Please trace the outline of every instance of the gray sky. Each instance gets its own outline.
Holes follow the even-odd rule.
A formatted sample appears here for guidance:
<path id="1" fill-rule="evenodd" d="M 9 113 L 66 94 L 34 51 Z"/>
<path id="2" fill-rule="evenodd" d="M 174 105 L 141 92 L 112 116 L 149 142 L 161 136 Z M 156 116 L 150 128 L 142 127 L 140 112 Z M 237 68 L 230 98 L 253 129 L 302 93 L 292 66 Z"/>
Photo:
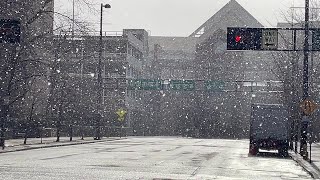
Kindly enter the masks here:
<path id="1" fill-rule="evenodd" d="M 104 9 L 104 31 L 121 31 L 125 28 L 140 28 L 150 30 L 153 36 L 188 36 L 226 4 L 230 0 L 99 0 L 90 0 L 95 4 L 94 6 L 97 12 L 91 12 L 85 8 L 76 7 L 76 13 L 79 18 L 89 21 L 92 25 L 93 29 L 99 30 L 100 3 L 108 3 L 113 7 L 110 9 Z M 237 0 L 240 4 L 256 18 L 260 22 L 265 26 L 269 27 L 276 26 L 277 21 L 284 21 L 282 17 L 283 12 L 287 13 L 293 4 L 300 7 L 304 5 L 304 0 Z M 69 12 L 70 15 L 72 11 L 71 0 L 56 0 L 55 10 L 62 12 Z M 297 9 L 297 11 L 302 11 L 302 9 Z"/>

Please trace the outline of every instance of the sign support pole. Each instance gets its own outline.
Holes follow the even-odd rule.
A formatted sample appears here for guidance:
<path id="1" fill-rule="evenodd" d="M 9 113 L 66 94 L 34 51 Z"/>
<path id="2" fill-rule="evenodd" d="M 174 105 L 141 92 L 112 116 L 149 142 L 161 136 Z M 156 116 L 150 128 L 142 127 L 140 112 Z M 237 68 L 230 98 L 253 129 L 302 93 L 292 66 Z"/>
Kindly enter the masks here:
<path id="1" fill-rule="evenodd" d="M 306 0 L 305 3 L 305 32 L 304 51 L 303 71 L 303 100 L 306 100 L 309 96 L 309 71 L 308 57 L 309 57 L 309 11 L 309 0 Z M 307 129 L 308 125 L 301 121 L 301 131 L 300 150 L 300 154 L 306 159 L 308 158 L 307 141 Z M 303 114 L 304 116 L 307 114 Z"/>

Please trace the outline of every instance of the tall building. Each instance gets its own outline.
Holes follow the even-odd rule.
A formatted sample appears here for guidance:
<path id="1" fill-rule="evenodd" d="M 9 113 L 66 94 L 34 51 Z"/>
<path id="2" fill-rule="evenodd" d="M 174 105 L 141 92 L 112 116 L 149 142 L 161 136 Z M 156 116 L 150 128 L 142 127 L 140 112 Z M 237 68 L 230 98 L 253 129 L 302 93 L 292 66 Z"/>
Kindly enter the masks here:
<path id="1" fill-rule="evenodd" d="M 250 107 L 251 103 L 283 103 L 282 97 L 283 93 L 282 79 L 271 72 L 276 68 L 271 53 L 263 52 L 226 51 L 226 41 L 227 27 L 254 27 L 258 28 L 263 27 L 258 21 L 235 0 L 231 0 L 222 8 L 188 37 L 149 37 L 149 62 L 153 78 L 158 78 L 168 82 L 175 80 L 191 80 L 195 82 L 195 88 L 193 91 L 173 90 L 165 90 L 159 94 L 159 108 L 160 116 L 157 122 L 160 122 L 158 126 L 162 135 L 169 135 L 192 134 L 196 136 L 207 137 L 246 137 L 249 129 Z"/>

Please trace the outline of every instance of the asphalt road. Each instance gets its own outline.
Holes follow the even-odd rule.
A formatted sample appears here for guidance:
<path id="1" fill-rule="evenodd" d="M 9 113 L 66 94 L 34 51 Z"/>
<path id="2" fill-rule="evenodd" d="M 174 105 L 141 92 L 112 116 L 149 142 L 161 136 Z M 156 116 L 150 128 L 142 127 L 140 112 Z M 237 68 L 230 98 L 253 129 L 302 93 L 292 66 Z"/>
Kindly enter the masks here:
<path id="1" fill-rule="evenodd" d="M 137 137 L 131 137 L 123 140 L 80 145 L 50 148 L 0 154 L 0 179 L 7 180 L 12 179 L 30 179 L 34 180 L 53 179 L 66 179 L 70 180 L 87 179 L 93 180 L 100 179 L 194 179 L 304 179 L 312 179 L 306 172 L 290 158 L 282 158 L 272 153 L 264 153 L 256 157 L 248 157 L 248 141 L 244 140 L 199 139 L 192 139 L 168 137 L 151 137 L 147 138 Z"/>

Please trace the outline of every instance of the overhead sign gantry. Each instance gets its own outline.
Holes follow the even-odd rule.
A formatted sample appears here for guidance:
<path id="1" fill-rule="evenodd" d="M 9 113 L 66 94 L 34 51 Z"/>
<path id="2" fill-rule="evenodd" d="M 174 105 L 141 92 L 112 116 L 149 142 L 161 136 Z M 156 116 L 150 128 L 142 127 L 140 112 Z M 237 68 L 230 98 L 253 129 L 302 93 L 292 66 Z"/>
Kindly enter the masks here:
<path id="1" fill-rule="evenodd" d="M 320 29 L 316 28 L 309 28 L 309 0 L 306 0 L 305 13 L 305 28 L 243 28 L 235 27 L 227 28 L 227 50 L 256 50 L 279 51 L 304 51 L 303 72 L 303 100 L 301 104 L 302 114 L 305 120 L 316 110 L 317 106 L 313 101 L 309 99 L 309 67 L 308 63 L 309 59 L 309 51 L 320 51 Z M 291 49 L 279 49 L 279 30 L 286 30 L 292 32 L 292 45 Z M 308 158 L 307 145 L 307 131 L 308 123 L 304 124 L 304 121 L 301 121 L 301 144 L 300 153 L 304 158 Z M 304 44 L 302 49 L 297 49 L 297 31 L 304 31 Z M 312 32 L 312 42 L 309 48 L 309 33 Z"/>
<path id="2" fill-rule="evenodd" d="M 252 28 L 232 27 L 228 27 L 227 30 L 227 50 L 247 50 L 270 51 L 304 51 L 303 47 L 299 49 L 298 42 L 300 42 L 297 34 L 301 34 L 304 29 L 302 28 Z M 311 43 L 309 51 L 320 51 L 320 28 L 310 28 L 309 30 L 312 34 Z M 279 47 L 280 38 L 281 36 L 286 37 L 285 34 L 281 35 L 281 32 L 290 32 L 290 38 L 285 40 L 291 43 L 288 48 Z M 291 36 L 292 33 L 292 38 Z"/>

